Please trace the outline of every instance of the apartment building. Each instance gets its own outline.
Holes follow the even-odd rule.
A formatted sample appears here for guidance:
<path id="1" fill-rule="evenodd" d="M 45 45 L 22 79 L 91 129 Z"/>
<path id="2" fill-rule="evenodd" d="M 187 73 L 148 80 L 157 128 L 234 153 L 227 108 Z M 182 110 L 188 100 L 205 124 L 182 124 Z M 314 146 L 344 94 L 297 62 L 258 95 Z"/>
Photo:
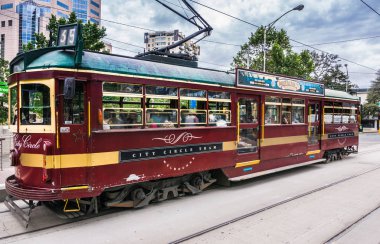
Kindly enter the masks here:
<path id="1" fill-rule="evenodd" d="M 49 34 L 46 25 L 48 24 L 50 16 L 53 14 L 60 18 L 67 18 L 71 12 L 76 12 L 77 18 L 85 22 L 90 21 L 97 24 L 100 24 L 101 12 L 101 0 L 1 0 L 0 7 L 0 57 L 6 60 L 10 61 L 22 50 L 22 46 L 27 43 L 34 40 L 34 33 L 44 33 L 47 37 Z"/>
<path id="2" fill-rule="evenodd" d="M 144 42 L 146 45 L 146 51 L 153 51 L 173 44 L 176 42 L 181 40 L 185 38 L 184 34 L 178 30 L 173 30 L 175 31 L 161 31 L 146 33 L 144 35 Z M 172 53 L 186 53 L 197 56 L 200 54 L 200 47 L 196 45 L 191 41 L 189 41 L 180 46 L 175 48 L 170 51 Z"/>

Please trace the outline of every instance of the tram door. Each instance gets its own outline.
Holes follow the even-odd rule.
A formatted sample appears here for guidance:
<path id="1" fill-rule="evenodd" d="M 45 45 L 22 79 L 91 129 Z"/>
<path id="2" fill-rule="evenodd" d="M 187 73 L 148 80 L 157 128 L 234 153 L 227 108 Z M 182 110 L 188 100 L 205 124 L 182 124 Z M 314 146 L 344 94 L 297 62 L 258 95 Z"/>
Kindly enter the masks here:
<path id="1" fill-rule="evenodd" d="M 252 96 L 242 95 L 237 97 L 237 157 L 237 163 L 251 163 L 260 158 L 259 151 L 259 147 L 260 135 L 259 130 L 260 118 L 259 120 L 260 108 L 259 104 L 260 98 L 257 96 Z"/>
<path id="2" fill-rule="evenodd" d="M 59 148 L 61 155 L 61 182 L 62 186 L 67 186 L 65 183 L 66 179 L 70 177 L 70 172 L 75 172 L 76 176 L 80 175 L 82 177 L 75 177 L 77 181 L 73 184 L 79 185 L 86 184 L 87 179 L 86 166 L 88 165 L 87 148 L 88 144 L 87 123 L 87 115 L 86 91 L 86 87 L 84 82 L 76 80 L 75 83 L 75 91 L 73 99 L 65 99 L 63 95 L 59 97 L 59 108 L 58 120 L 59 122 L 58 127 L 59 133 L 58 138 L 59 144 Z M 63 94 L 63 83 L 60 86 L 60 94 Z"/>
<path id="3" fill-rule="evenodd" d="M 309 101 L 308 108 L 308 150 L 317 150 L 321 149 L 321 103 L 317 101 Z"/>

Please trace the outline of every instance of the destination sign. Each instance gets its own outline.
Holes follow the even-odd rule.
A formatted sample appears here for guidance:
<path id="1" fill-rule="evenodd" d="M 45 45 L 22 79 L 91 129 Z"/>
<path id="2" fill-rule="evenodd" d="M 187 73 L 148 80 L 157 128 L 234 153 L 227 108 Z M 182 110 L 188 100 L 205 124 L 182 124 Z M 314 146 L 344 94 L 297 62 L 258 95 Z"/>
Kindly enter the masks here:
<path id="1" fill-rule="evenodd" d="M 324 96 L 324 84 L 293 78 L 283 77 L 275 75 L 261 73 L 247 70 L 237 69 L 237 86 L 253 87 L 258 88 L 270 90 L 281 91 L 296 93 L 312 94 L 315 95 Z"/>
<path id="2" fill-rule="evenodd" d="M 354 134 L 354 132 L 344 132 L 342 133 L 336 133 L 328 134 L 328 138 L 331 139 L 344 138 L 348 137 L 352 137 L 356 136 Z"/>
<path id="3" fill-rule="evenodd" d="M 206 144 L 200 144 L 180 146 L 167 147 L 155 148 L 150 148 L 134 150 L 120 151 L 120 161 L 123 162 L 135 161 L 146 160 L 153 158 L 157 158 L 172 157 L 190 154 L 196 154 L 214 152 L 222 151 L 223 147 L 222 143 L 211 143 Z"/>

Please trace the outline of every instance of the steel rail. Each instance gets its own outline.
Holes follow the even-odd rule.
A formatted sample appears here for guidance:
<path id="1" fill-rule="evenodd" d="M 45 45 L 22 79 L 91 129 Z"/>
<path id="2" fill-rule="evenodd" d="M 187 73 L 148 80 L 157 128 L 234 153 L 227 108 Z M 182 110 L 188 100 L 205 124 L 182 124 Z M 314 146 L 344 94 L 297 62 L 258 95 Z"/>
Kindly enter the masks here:
<path id="1" fill-rule="evenodd" d="M 333 243 L 337 240 L 341 238 L 340 237 L 344 236 L 344 234 L 350 231 L 355 225 L 359 223 L 367 217 L 373 213 L 378 210 L 380 210 L 380 205 L 379 205 L 373 209 L 359 218 L 348 226 L 344 228 L 339 232 L 323 243 L 326 243 L 324 244 Z"/>
<path id="2" fill-rule="evenodd" d="M 380 166 L 374 168 L 342 179 L 331 183 L 300 194 L 287 199 L 275 203 L 262 208 L 237 217 L 221 223 L 210 227 L 189 235 L 173 241 L 169 242 L 171 244 L 176 244 L 184 242 L 195 238 L 226 226 L 228 225 L 256 215 L 272 209 L 285 204 L 315 193 L 348 181 L 367 174 L 375 171 L 380 170 Z"/>

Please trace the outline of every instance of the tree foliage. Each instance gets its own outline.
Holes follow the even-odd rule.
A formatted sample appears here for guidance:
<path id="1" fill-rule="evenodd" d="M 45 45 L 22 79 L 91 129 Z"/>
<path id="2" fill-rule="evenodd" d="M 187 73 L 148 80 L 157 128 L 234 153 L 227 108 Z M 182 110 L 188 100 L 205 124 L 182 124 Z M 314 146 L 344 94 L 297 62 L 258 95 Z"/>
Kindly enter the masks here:
<path id="1" fill-rule="evenodd" d="M 89 21 L 87 23 L 83 24 L 81 20 L 78 20 L 74 12 L 72 12 L 67 20 L 63 18 L 56 19 L 58 18 L 54 15 L 51 15 L 47 28 L 50 33 L 49 37 L 45 37 L 43 33 L 34 33 L 35 41 L 30 42 L 23 46 L 23 51 L 29 51 L 38 48 L 42 48 L 50 46 L 55 46 L 57 41 L 58 30 L 58 26 L 67 24 L 80 23 L 82 26 L 82 33 L 84 44 L 84 50 L 97 51 L 101 50 L 106 46 L 102 40 L 106 35 L 106 29 L 96 24 Z"/>
<path id="2" fill-rule="evenodd" d="M 343 65 L 339 63 L 339 59 L 338 55 L 323 53 L 319 53 L 313 50 L 311 53 L 315 66 L 315 68 L 312 74 L 313 79 L 317 80 L 324 83 L 326 87 L 331 89 L 346 91 L 346 82 L 348 90 L 349 89 L 357 86 L 350 81 L 349 77 L 346 72 L 342 71 Z"/>
<path id="3" fill-rule="evenodd" d="M 362 113 L 363 117 L 370 117 L 374 116 L 377 117 L 380 111 L 379 105 L 380 99 L 380 69 L 377 73 L 377 76 L 375 80 L 371 82 L 371 86 L 368 92 L 367 100 L 367 104 L 364 104 Z"/>
<path id="4" fill-rule="evenodd" d="M 267 50 L 266 55 L 266 70 L 267 72 L 299 77 L 306 78 L 311 78 L 310 75 L 314 69 L 314 64 L 310 52 L 307 50 L 303 50 L 300 54 L 293 51 L 288 37 L 286 31 L 282 29 L 278 31 L 274 28 L 270 28 L 267 32 L 267 37 L 266 46 L 263 47 L 264 39 L 264 28 L 262 25 L 256 32 L 251 34 L 247 43 L 242 45 L 240 50 L 233 59 L 232 66 L 247 68 L 257 70 L 263 70 L 263 60 L 264 62 L 263 48 Z"/>
<path id="5" fill-rule="evenodd" d="M 0 124 L 2 124 L 6 123 L 7 119 L 8 111 L 8 106 L 5 106 L 6 103 L 7 105 L 8 100 L 8 96 L 9 95 L 5 94 L 1 97 L 0 98 Z M 5 59 L 0 58 L 0 80 L 2 81 L 6 81 L 8 76 L 9 76 L 9 65 L 8 61 L 4 60 Z"/>

